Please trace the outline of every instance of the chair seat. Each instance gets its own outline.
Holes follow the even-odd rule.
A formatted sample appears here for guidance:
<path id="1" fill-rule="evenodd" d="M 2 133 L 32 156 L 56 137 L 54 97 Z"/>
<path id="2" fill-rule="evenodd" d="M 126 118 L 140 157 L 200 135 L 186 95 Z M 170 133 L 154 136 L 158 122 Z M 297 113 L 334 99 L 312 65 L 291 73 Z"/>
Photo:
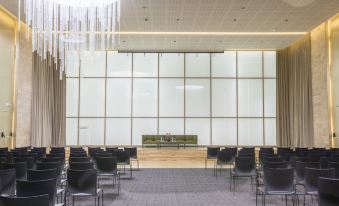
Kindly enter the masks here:
<path id="1" fill-rule="evenodd" d="M 76 193 L 72 194 L 67 194 L 70 196 L 95 196 L 93 194 L 87 193 Z M 97 194 L 103 190 L 101 189 L 97 189 Z"/>
<path id="2" fill-rule="evenodd" d="M 268 191 L 266 192 L 264 187 L 258 187 L 258 190 L 263 193 L 265 194 L 272 195 L 291 195 L 295 194 L 295 191 Z"/>
<path id="3" fill-rule="evenodd" d="M 233 170 L 231 171 L 232 175 L 240 177 L 252 177 L 256 176 L 256 173 L 252 171 L 250 172 L 241 172 Z"/>

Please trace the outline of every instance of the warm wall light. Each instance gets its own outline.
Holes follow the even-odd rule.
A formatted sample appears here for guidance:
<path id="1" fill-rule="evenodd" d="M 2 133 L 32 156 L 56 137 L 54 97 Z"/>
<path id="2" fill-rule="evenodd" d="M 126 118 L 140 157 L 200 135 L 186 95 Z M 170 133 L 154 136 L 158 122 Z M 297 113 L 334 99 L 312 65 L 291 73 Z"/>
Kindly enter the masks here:
<path id="1" fill-rule="evenodd" d="M 167 35 L 186 36 L 186 35 L 193 36 L 273 36 L 294 35 L 305 35 L 308 33 L 306 32 L 151 32 L 131 31 L 121 31 L 119 32 L 115 32 L 116 34 L 123 35 Z"/>
<path id="2" fill-rule="evenodd" d="M 10 15 L 11 14 L 7 12 L 7 10 L 0 5 L 0 25 L 1 25 L 5 27 L 11 28 L 11 29 L 15 27 L 16 26 L 16 22 L 15 18 L 14 18 Z"/>

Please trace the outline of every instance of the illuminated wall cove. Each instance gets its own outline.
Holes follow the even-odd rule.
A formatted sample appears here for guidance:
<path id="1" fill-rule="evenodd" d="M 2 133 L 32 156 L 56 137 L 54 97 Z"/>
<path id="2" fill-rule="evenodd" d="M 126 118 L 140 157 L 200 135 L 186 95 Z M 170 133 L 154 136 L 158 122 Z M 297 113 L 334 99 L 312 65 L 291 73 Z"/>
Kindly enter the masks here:
<path id="1" fill-rule="evenodd" d="M 197 134 L 199 145 L 257 145 L 276 145 L 276 51 L 227 51 L 223 53 L 118 53 L 113 51 L 101 52 L 87 52 L 79 53 L 75 51 L 67 52 L 67 84 L 66 139 L 67 145 L 141 145 L 141 134 Z"/>

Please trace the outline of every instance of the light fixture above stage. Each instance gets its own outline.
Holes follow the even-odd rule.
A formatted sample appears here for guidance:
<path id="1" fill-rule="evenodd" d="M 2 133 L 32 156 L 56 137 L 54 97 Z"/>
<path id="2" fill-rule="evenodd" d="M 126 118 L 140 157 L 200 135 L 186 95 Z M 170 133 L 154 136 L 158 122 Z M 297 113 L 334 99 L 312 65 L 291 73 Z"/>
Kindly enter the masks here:
<path id="1" fill-rule="evenodd" d="M 65 51 L 70 50 L 87 51 L 115 49 L 115 39 L 116 31 L 119 31 L 120 15 L 120 0 L 24 0 L 25 6 L 26 25 L 31 28 L 26 31 L 31 32 L 32 38 L 32 49 L 38 53 L 44 60 L 49 55 L 53 57 L 56 65 L 60 59 L 60 68 L 64 72 L 65 58 Z"/>

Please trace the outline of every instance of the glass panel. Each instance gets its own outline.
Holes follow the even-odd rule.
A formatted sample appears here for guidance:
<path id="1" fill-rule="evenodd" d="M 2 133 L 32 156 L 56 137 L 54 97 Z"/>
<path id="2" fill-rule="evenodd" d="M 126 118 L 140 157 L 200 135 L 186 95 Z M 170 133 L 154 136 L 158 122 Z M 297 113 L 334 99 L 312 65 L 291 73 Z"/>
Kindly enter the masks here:
<path id="1" fill-rule="evenodd" d="M 184 119 L 182 118 L 160 118 L 159 121 L 159 134 L 163 134 L 170 133 L 174 135 L 180 135 L 184 134 Z"/>
<path id="2" fill-rule="evenodd" d="M 264 77 L 276 77 L 276 51 L 264 51 Z"/>
<path id="3" fill-rule="evenodd" d="M 100 145 L 100 146 L 104 144 L 104 118 L 80 118 L 79 135 L 79 145 Z"/>
<path id="4" fill-rule="evenodd" d="M 236 119 L 217 118 L 213 118 L 212 121 L 212 144 L 215 145 L 237 145 L 237 123 Z"/>
<path id="5" fill-rule="evenodd" d="M 239 51 L 238 54 L 238 77 L 262 77 L 262 52 L 260 51 Z"/>
<path id="6" fill-rule="evenodd" d="M 185 84 L 186 92 L 186 116 L 189 117 L 209 117 L 210 115 L 210 80 L 208 79 L 186 79 L 186 86 Z M 184 87 L 179 87 L 182 88 Z"/>
<path id="7" fill-rule="evenodd" d="M 115 146 L 124 145 L 131 145 L 131 119 L 129 118 L 107 118 L 106 121 L 106 145 L 117 145 Z"/>
<path id="8" fill-rule="evenodd" d="M 237 108 L 236 105 L 236 80 L 234 79 L 213 79 L 212 82 L 212 116 L 217 117 L 235 117 Z"/>
<path id="9" fill-rule="evenodd" d="M 67 78 L 66 81 L 66 117 L 74 117 L 78 116 L 78 107 L 79 89 L 78 78 Z"/>
<path id="10" fill-rule="evenodd" d="M 184 84 L 184 80 L 182 79 L 160 79 L 159 86 L 159 116 L 170 117 L 179 117 L 184 116 L 184 91 L 182 88 Z"/>
<path id="11" fill-rule="evenodd" d="M 210 119 L 208 118 L 186 118 L 186 134 L 189 135 L 198 135 L 198 145 L 210 145 Z"/>
<path id="12" fill-rule="evenodd" d="M 264 102 L 265 106 L 264 109 L 265 113 L 265 117 L 275 117 L 276 115 L 276 80 L 274 79 L 265 79 L 264 82 Z"/>
<path id="13" fill-rule="evenodd" d="M 77 145 L 78 135 L 78 119 L 76 118 L 66 118 L 66 145 Z"/>
<path id="14" fill-rule="evenodd" d="M 133 56 L 133 73 L 134 77 L 157 77 L 158 73 L 158 54 L 156 53 L 134 53 Z"/>
<path id="15" fill-rule="evenodd" d="M 81 83 L 80 96 L 80 116 L 85 117 L 102 117 L 104 116 L 105 108 L 105 80 L 103 79 L 90 79 L 82 78 L 80 82 Z"/>
<path id="16" fill-rule="evenodd" d="M 133 92 L 133 116 L 146 117 L 156 117 L 157 115 L 157 79 L 134 79 Z"/>
<path id="17" fill-rule="evenodd" d="M 132 145 L 142 145 L 142 135 L 146 135 L 148 134 L 150 135 L 157 134 L 157 119 L 155 118 L 134 118 L 133 121 L 133 133 Z"/>
<path id="18" fill-rule="evenodd" d="M 160 77 L 183 77 L 184 75 L 184 54 L 182 53 L 161 53 L 163 54 L 159 54 Z"/>
<path id="19" fill-rule="evenodd" d="M 108 51 L 107 54 L 107 76 L 110 77 L 131 77 L 132 73 L 132 54 L 130 53 L 119 53 L 111 51 Z"/>
<path id="20" fill-rule="evenodd" d="M 263 119 L 257 118 L 246 119 L 241 117 L 238 121 L 239 125 L 238 124 L 239 130 L 238 129 L 239 135 L 239 145 L 244 146 L 256 146 L 263 145 Z"/>
<path id="21" fill-rule="evenodd" d="M 103 77 L 105 76 L 106 62 L 106 52 L 104 51 L 85 51 L 81 53 L 81 76 L 84 77 Z"/>
<path id="22" fill-rule="evenodd" d="M 263 114 L 263 109 L 262 84 L 262 80 L 254 79 L 249 79 L 245 80 L 243 79 L 239 79 L 238 82 L 238 101 L 239 99 L 238 106 L 239 111 L 238 115 L 241 117 L 261 117 Z"/>
<path id="23" fill-rule="evenodd" d="M 130 117 L 131 113 L 131 79 L 123 78 L 125 79 L 107 79 L 107 101 L 106 108 L 107 116 L 110 117 Z"/>
<path id="24" fill-rule="evenodd" d="M 265 119 L 265 145 L 274 146 L 276 145 L 276 119 L 271 118 L 269 119 Z"/>
<path id="25" fill-rule="evenodd" d="M 65 63 L 66 71 L 66 76 L 69 77 L 79 77 L 79 52 L 77 51 L 66 51 L 66 59 Z"/>
<path id="26" fill-rule="evenodd" d="M 186 53 L 186 57 L 185 61 L 186 67 L 186 77 L 209 77 L 210 75 L 210 54 L 208 53 Z"/>
<path id="27" fill-rule="evenodd" d="M 234 51 L 226 51 L 223 53 L 216 53 L 211 55 L 212 75 L 212 77 L 236 77 L 236 52 Z"/>

